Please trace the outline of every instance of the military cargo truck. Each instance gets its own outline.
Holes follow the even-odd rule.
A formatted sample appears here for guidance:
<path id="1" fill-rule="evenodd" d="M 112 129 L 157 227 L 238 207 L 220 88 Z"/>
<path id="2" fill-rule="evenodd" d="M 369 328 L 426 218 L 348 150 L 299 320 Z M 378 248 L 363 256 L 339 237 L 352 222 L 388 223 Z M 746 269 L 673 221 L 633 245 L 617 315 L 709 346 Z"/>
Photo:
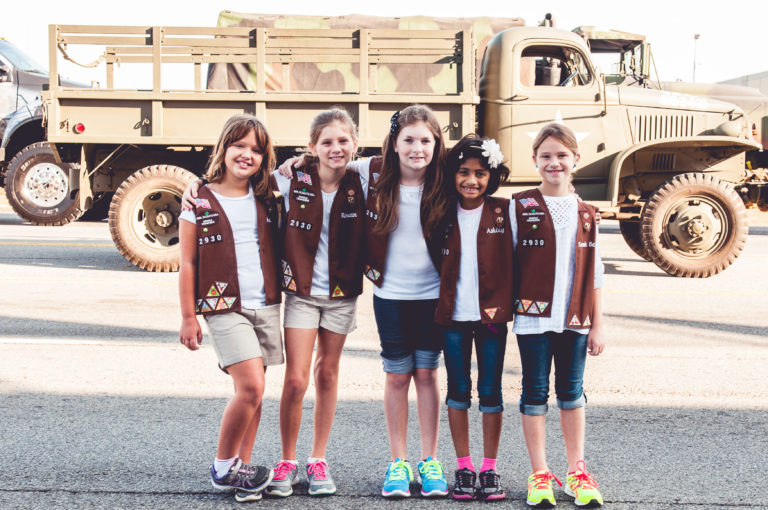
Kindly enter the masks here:
<path id="1" fill-rule="evenodd" d="M 105 59 L 106 89 L 73 90 L 53 83 L 44 95 L 48 136 L 59 161 L 80 165 L 74 186 L 84 208 L 96 192 L 114 191 L 109 214 L 110 229 L 117 247 L 130 262 L 149 270 L 177 269 L 179 195 L 188 182 L 201 173 L 225 117 L 241 112 L 254 113 L 265 121 L 282 156 L 304 146 L 310 121 L 317 112 L 336 104 L 347 108 L 358 123 L 363 153 L 375 153 L 381 146 L 392 112 L 414 102 L 430 105 L 439 118 L 449 145 L 473 130 L 498 140 L 511 168 L 510 189 L 531 187 L 540 181 L 530 159 L 532 139 L 544 123 L 566 122 L 578 135 L 583 157 L 573 183 L 582 197 L 601 206 L 604 215 L 639 224 L 639 239 L 647 256 L 668 273 L 680 276 L 710 276 L 727 268 L 740 253 L 747 235 L 746 210 L 733 185 L 743 178 L 744 152 L 758 146 L 751 138 L 743 111 L 731 104 L 681 94 L 610 84 L 597 72 L 584 39 L 574 33 L 551 28 L 515 26 L 481 39 L 478 20 L 463 20 L 455 27 L 438 26 L 431 17 L 416 30 L 401 18 L 392 21 L 396 26 L 366 28 L 357 22 L 351 27 L 323 27 L 296 22 L 305 28 L 285 28 L 293 21 L 285 17 L 252 17 L 223 13 L 218 28 L 85 26 L 50 26 L 51 74 L 56 73 L 56 47 L 81 44 L 99 47 Z M 115 81 L 115 66 L 138 63 L 152 67 L 152 88 L 145 90 L 120 90 Z M 193 85 L 187 90 L 165 90 L 161 85 L 165 66 L 182 63 L 192 67 Z M 203 65 L 208 64 L 208 89 L 203 88 Z"/>

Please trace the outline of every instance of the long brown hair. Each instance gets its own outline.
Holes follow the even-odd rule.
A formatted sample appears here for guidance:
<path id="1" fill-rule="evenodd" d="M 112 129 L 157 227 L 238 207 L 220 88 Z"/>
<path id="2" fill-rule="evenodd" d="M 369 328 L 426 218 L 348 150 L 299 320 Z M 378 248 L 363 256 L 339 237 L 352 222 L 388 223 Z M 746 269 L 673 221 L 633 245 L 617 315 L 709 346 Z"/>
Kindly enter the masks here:
<path id="1" fill-rule="evenodd" d="M 535 156 L 540 146 L 547 138 L 551 137 L 559 141 L 575 155 L 579 153 L 577 138 L 573 130 L 564 124 L 551 123 L 542 127 L 535 138 L 533 144 L 533 155 Z"/>
<path id="2" fill-rule="evenodd" d="M 323 129 L 334 122 L 337 122 L 345 127 L 353 141 L 357 144 L 358 138 L 358 130 L 356 124 L 347 110 L 340 106 L 334 106 L 315 115 L 311 123 L 309 141 L 312 145 L 316 145 L 318 141 Z M 303 157 L 304 164 L 310 163 L 319 164 L 319 159 L 310 152 L 308 147 Z"/>
<path id="3" fill-rule="evenodd" d="M 375 233 L 391 232 L 396 229 L 399 221 L 398 214 L 400 175 L 400 161 L 395 146 L 399 133 L 402 128 L 422 121 L 429 129 L 434 137 L 435 143 L 432 159 L 427 168 L 420 208 L 421 223 L 425 238 L 429 238 L 437 229 L 447 210 L 447 199 L 443 191 L 443 162 L 445 147 L 439 123 L 434 113 L 427 106 L 415 104 L 407 107 L 393 117 L 390 131 L 383 142 L 382 155 L 383 159 L 381 173 L 376 185 L 377 193 L 377 206 L 378 220 L 374 229 Z"/>
<path id="4" fill-rule="evenodd" d="M 248 135 L 250 131 L 254 131 L 257 144 L 262 152 L 262 160 L 259 170 L 249 179 L 254 191 L 254 195 L 270 199 L 274 191 L 270 178 L 271 171 L 275 168 L 276 159 L 271 139 L 263 123 L 254 116 L 249 114 L 239 114 L 229 117 L 223 127 L 216 145 L 211 155 L 209 165 L 204 178 L 211 182 L 218 182 L 222 180 L 226 171 L 224 158 L 227 148 L 234 143 Z"/>

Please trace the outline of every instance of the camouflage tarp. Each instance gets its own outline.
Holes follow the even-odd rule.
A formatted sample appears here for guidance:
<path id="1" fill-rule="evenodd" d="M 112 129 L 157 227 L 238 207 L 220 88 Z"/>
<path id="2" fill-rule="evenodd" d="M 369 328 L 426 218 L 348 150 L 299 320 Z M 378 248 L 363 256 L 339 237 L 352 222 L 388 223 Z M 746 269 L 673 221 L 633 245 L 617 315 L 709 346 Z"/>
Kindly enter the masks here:
<path id="1" fill-rule="evenodd" d="M 524 25 L 522 18 L 444 18 L 417 16 L 388 18 L 358 15 L 331 17 L 313 16 L 245 14 L 222 10 L 218 20 L 218 27 L 244 26 L 249 27 L 316 29 L 320 28 L 351 29 L 369 28 L 417 30 L 471 29 L 476 59 L 476 75 L 479 75 L 482 57 L 486 45 L 493 35 L 507 28 Z M 290 83 L 284 88 L 281 63 L 267 64 L 266 75 L 266 90 L 316 91 L 356 91 L 359 84 L 359 65 L 354 63 L 291 63 L 289 71 Z M 449 64 L 379 64 L 376 82 L 376 92 L 456 93 L 455 65 L 448 73 Z M 255 90 L 255 74 L 252 64 L 211 64 L 208 73 L 208 89 Z"/>

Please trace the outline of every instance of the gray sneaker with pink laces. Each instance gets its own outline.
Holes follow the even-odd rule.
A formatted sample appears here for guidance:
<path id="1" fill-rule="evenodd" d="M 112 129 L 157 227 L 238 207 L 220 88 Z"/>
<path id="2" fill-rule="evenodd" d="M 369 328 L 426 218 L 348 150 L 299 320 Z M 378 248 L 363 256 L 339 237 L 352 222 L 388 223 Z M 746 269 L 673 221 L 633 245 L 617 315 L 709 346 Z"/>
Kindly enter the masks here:
<path id="1" fill-rule="evenodd" d="M 336 493 L 336 487 L 330 474 L 326 461 L 318 461 L 313 463 L 307 464 L 306 468 L 309 485 L 308 493 L 313 496 L 322 495 L 331 495 Z"/>

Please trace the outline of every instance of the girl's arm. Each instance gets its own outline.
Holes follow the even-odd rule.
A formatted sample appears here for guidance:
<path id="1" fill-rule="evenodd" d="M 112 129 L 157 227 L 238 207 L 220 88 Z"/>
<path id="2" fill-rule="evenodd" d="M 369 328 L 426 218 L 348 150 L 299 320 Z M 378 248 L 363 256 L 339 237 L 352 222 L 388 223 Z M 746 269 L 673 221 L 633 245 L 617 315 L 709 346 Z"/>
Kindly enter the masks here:
<path id="1" fill-rule="evenodd" d="M 196 225 L 182 219 L 179 223 L 180 245 L 181 250 L 179 276 L 179 291 L 182 320 L 179 337 L 181 343 L 191 350 L 197 350 L 202 342 L 202 334 L 200 326 L 195 314 L 195 282 L 197 258 L 196 236 L 197 232 Z"/>
<path id="2" fill-rule="evenodd" d="M 588 335 L 587 341 L 588 353 L 593 356 L 596 356 L 602 353 L 605 347 L 603 336 L 603 316 L 602 309 L 601 288 L 595 288 L 593 296 L 592 321 L 592 325 Z"/>

